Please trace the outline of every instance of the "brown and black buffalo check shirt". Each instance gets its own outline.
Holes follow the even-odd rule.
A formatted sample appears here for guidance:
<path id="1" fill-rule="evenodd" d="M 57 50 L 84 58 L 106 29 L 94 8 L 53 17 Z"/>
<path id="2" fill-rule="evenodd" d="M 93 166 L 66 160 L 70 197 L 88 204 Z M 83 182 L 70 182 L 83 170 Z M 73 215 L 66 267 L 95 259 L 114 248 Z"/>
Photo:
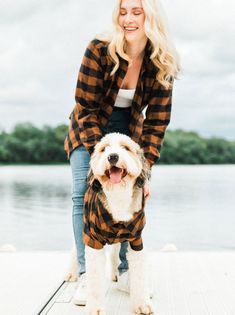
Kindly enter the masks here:
<path id="1" fill-rule="evenodd" d="M 114 75 L 109 75 L 115 65 L 108 53 L 108 43 L 94 38 L 89 44 L 85 52 L 79 72 L 75 96 L 76 104 L 70 116 L 70 123 L 68 136 L 66 138 L 64 147 L 69 158 L 71 152 L 82 143 L 91 155 L 95 145 L 102 137 L 102 127 L 106 125 L 112 112 L 117 95 L 128 68 L 128 62 L 120 57 L 120 66 Z M 145 56 L 142 65 L 131 109 L 131 117 L 129 125 L 129 136 L 142 147 L 147 160 L 151 166 L 157 161 L 160 156 L 160 151 L 166 128 L 170 120 L 172 96 L 172 88 L 167 89 L 160 84 L 156 79 L 156 74 L 158 70 L 150 59 L 151 49 L 150 43 L 148 42 L 145 49 Z M 145 120 L 142 112 L 146 107 L 146 115 Z"/>
<path id="2" fill-rule="evenodd" d="M 129 241 L 130 245 L 133 250 L 139 251 L 143 249 L 143 246 L 141 234 L 145 224 L 144 203 L 144 196 L 143 201 L 142 209 L 139 211 L 133 214 L 133 218 L 129 221 L 125 222 L 118 222 L 114 221 L 110 213 L 107 211 L 99 198 L 99 192 L 94 191 L 90 185 L 85 193 L 84 204 L 84 227 L 83 240 L 86 245 L 95 249 L 102 249 L 105 244 L 111 244 L 125 241 Z"/>

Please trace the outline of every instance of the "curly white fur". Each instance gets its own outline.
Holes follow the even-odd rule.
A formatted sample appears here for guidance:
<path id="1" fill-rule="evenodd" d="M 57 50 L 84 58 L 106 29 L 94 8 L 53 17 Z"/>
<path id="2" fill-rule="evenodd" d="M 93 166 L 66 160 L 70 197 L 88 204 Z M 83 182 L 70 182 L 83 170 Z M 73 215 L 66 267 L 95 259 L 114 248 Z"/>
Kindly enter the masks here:
<path id="1" fill-rule="evenodd" d="M 94 153 L 91 158 L 90 166 L 89 183 L 90 185 L 94 180 L 98 180 L 102 187 L 103 202 L 115 221 L 129 221 L 132 217 L 133 213 L 140 210 L 142 206 L 143 189 L 136 184 L 137 178 L 142 176 L 144 182 L 147 178 L 147 174 L 144 161 L 143 153 L 138 144 L 131 140 L 128 136 L 116 133 L 106 135 L 96 146 Z M 104 249 L 97 250 L 86 246 L 85 251 L 88 297 L 87 295 L 86 315 L 105 315 L 105 256 Z M 144 251 L 133 251 L 129 245 L 128 254 L 130 281 L 130 295 L 134 311 L 138 314 L 153 314 L 153 309 L 149 296 L 145 257 Z M 115 163 L 115 167 L 124 169 L 124 175 L 120 182 L 114 184 L 107 175 L 107 170 L 111 168 L 109 158 L 110 154 L 116 154 L 119 160 Z M 119 261 L 118 254 L 119 254 L 120 244 L 115 244 L 111 255 L 112 265 L 112 280 L 117 281 L 117 269 Z"/>

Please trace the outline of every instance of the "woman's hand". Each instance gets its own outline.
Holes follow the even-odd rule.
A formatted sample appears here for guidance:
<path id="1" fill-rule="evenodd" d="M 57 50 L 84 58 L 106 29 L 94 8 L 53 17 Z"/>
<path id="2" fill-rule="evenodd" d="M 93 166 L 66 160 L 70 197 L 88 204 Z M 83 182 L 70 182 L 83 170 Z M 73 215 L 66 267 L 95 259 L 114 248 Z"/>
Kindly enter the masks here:
<path id="1" fill-rule="evenodd" d="M 144 186 L 144 196 L 146 202 L 150 197 L 151 195 L 150 191 L 149 182 L 147 181 Z"/>

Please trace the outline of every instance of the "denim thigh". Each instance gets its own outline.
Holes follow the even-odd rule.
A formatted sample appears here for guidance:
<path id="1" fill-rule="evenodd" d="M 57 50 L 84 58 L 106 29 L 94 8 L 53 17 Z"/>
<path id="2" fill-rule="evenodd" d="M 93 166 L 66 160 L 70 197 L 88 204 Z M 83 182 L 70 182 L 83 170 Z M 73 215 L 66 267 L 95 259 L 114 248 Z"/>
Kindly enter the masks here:
<path id="1" fill-rule="evenodd" d="M 72 198 L 73 202 L 75 206 L 73 209 L 73 215 L 78 214 L 83 214 L 83 201 L 85 192 L 87 188 L 87 184 L 86 180 L 88 171 L 89 169 L 90 155 L 89 153 L 83 145 L 80 145 L 79 147 L 74 150 L 71 154 L 70 159 L 70 163 L 72 170 L 73 183 Z"/>

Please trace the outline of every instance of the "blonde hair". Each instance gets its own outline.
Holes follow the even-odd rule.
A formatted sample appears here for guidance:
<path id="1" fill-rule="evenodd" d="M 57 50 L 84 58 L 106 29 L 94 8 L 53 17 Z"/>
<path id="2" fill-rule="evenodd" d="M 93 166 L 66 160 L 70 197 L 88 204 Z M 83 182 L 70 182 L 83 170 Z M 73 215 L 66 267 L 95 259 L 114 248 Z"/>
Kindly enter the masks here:
<path id="1" fill-rule="evenodd" d="M 155 66 L 159 69 L 156 78 L 161 84 L 167 88 L 172 86 L 173 78 L 177 78 L 177 75 L 180 70 L 180 63 L 178 53 L 177 53 L 169 34 L 167 28 L 166 20 L 162 9 L 158 0 L 141 0 L 145 15 L 145 20 L 144 25 L 145 29 L 145 33 L 150 42 L 152 50 L 151 53 L 150 58 Z M 117 0 L 116 6 L 113 12 L 113 31 L 96 36 L 99 39 L 109 42 L 108 47 L 108 51 L 115 64 L 115 65 L 111 73 L 112 76 L 116 72 L 119 67 L 119 59 L 117 53 L 124 59 L 128 61 L 129 65 L 131 64 L 131 60 L 124 50 L 125 48 L 125 42 L 124 33 L 118 22 L 120 11 L 121 0 Z"/>

